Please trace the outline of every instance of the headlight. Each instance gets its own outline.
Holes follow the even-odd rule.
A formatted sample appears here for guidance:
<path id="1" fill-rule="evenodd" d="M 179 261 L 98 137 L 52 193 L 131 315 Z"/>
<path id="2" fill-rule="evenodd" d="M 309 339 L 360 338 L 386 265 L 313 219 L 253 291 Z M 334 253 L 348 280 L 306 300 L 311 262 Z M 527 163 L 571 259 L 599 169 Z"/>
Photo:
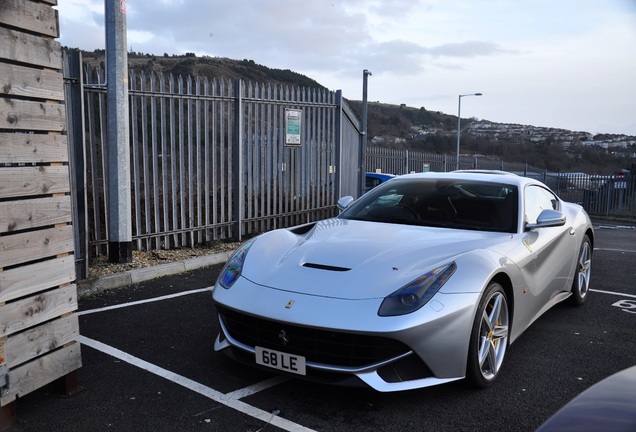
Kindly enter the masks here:
<path id="1" fill-rule="evenodd" d="M 446 265 L 437 268 L 427 273 L 420 277 L 386 297 L 382 303 L 378 312 L 379 316 L 394 316 L 407 314 L 416 311 L 428 302 L 441 288 L 455 271 L 457 267 L 454 261 Z"/>
<path id="2" fill-rule="evenodd" d="M 256 239 L 250 239 L 239 246 L 231 256 L 223 268 L 218 279 L 218 284 L 222 286 L 223 288 L 228 289 L 234 284 L 241 274 L 246 256 L 249 249 Z"/>

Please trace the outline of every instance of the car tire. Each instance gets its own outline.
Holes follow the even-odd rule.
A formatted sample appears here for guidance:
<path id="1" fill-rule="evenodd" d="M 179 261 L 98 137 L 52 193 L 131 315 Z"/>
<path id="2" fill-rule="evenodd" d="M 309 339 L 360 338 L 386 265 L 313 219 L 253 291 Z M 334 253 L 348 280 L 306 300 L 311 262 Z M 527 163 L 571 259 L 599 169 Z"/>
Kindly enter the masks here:
<path id="1" fill-rule="evenodd" d="M 591 242 L 588 236 L 585 235 L 581 244 L 576 264 L 575 272 L 571 290 L 572 294 L 569 298 L 570 304 L 577 306 L 581 306 L 585 303 L 589 289 L 589 281 L 591 272 L 592 252 Z"/>
<path id="2" fill-rule="evenodd" d="M 503 288 L 499 283 L 491 282 L 488 286 L 480 301 L 474 321 L 470 338 L 467 368 L 467 377 L 470 384 L 477 387 L 484 388 L 490 386 L 495 380 L 499 374 L 509 341 L 510 327 L 510 314 L 506 294 Z"/>

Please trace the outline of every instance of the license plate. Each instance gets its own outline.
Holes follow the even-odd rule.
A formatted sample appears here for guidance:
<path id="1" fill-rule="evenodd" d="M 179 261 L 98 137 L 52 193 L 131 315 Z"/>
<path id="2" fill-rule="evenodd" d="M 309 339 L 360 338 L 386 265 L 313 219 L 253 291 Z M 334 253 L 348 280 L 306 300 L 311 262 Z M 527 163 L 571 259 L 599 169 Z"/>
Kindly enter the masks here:
<path id="1" fill-rule="evenodd" d="M 256 361 L 257 364 L 287 372 L 302 375 L 306 375 L 305 357 L 290 354 L 260 347 L 255 347 Z"/>

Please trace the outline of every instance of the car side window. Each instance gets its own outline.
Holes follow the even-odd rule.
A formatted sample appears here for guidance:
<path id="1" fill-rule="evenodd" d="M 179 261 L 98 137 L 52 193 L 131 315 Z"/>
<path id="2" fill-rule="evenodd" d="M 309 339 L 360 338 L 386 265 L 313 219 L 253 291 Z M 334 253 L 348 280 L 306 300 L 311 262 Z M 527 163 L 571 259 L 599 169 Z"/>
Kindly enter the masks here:
<path id="1" fill-rule="evenodd" d="M 558 200 L 554 194 L 545 188 L 538 186 L 527 186 L 525 193 L 524 205 L 525 211 L 525 219 L 526 223 L 536 223 L 538 217 L 542 211 L 546 209 L 559 210 L 558 205 Z"/>
<path id="2" fill-rule="evenodd" d="M 381 182 L 381 180 L 377 178 L 373 177 L 368 177 L 367 175 L 366 180 L 365 191 L 368 191 L 379 185 Z"/>

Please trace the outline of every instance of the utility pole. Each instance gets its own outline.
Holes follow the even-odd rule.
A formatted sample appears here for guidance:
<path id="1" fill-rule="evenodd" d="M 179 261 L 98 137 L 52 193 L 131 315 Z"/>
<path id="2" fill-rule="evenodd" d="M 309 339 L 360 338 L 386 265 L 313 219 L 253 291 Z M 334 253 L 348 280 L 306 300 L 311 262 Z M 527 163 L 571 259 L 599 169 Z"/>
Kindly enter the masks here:
<path id="1" fill-rule="evenodd" d="M 368 102 L 368 77 L 373 74 L 365 68 L 363 71 L 362 119 L 362 136 L 359 155 L 359 180 L 358 197 L 364 195 L 366 179 L 366 156 L 368 139 L 367 134 L 367 124 Z"/>
<path id="2" fill-rule="evenodd" d="M 106 55 L 108 120 L 107 125 L 107 158 L 108 162 L 107 181 L 108 187 L 106 200 L 109 261 L 115 263 L 132 263 L 132 237 L 129 132 L 128 79 L 126 24 L 126 0 L 105 0 Z"/>

